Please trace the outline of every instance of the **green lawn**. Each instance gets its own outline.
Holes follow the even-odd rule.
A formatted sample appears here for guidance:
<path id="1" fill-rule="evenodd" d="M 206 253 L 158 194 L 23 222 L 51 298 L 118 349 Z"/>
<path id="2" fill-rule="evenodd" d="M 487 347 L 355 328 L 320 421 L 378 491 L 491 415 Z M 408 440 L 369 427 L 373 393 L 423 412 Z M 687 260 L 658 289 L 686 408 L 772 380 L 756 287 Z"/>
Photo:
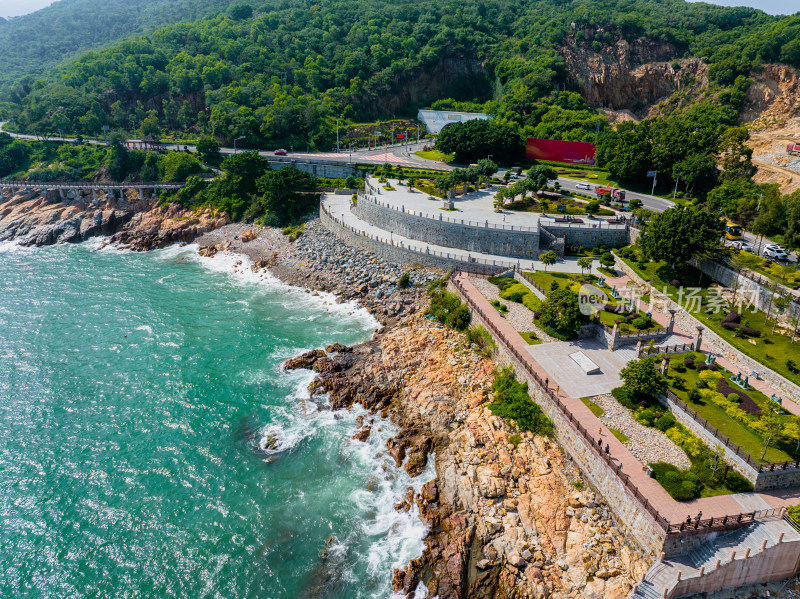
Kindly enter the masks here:
<path id="1" fill-rule="evenodd" d="M 598 405 L 594 402 L 587 398 L 581 398 L 581 400 L 590 410 L 596 417 L 600 418 L 604 414 L 604 410 Z"/>
<path id="2" fill-rule="evenodd" d="M 680 280 L 684 288 L 700 287 L 698 295 L 702 303 L 699 310 L 691 309 L 691 314 L 698 320 L 740 351 L 795 383 L 800 385 L 800 373 L 790 371 L 790 363 L 793 357 L 800 356 L 800 340 L 792 344 L 790 335 L 781 334 L 779 329 L 772 335 L 772 321 L 766 322 L 766 315 L 760 311 L 753 313 L 748 308 L 742 316 L 741 321 L 745 326 L 761 330 L 761 338 L 735 337 L 734 332 L 723 328 L 720 323 L 727 311 L 723 309 L 714 312 L 714 306 L 709 304 L 710 291 L 708 287 L 711 281 L 689 265 L 681 266 L 677 272 L 671 270 L 664 262 L 649 262 L 641 266 L 635 261 L 629 258 L 622 258 L 634 271 L 660 291 L 666 290 L 667 294 L 674 300 L 679 302 L 681 292 L 669 282 L 674 279 Z"/>
<path id="3" fill-rule="evenodd" d="M 535 332 L 519 332 L 520 336 L 530 345 L 534 345 L 542 343 L 542 340 L 538 338 Z"/>
<path id="4" fill-rule="evenodd" d="M 618 430 L 613 428 L 609 428 L 610 432 L 621 442 L 624 443 L 628 441 L 629 439 L 624 433 Z"/>
<path id="5" fill-rule="evenodd" d="M 609 185 L 616 186 L 617 182 L 611 179 L 609 171 L 595 170 L 589 170 L 586 177 L 581 177 L 574 174 L 564 174 L 559 176 L 575 180 L 587 182 L 594 184 L 605 186 Z M 556 169 L 557 171 L 576 170 L 580 170 L 580 167 L 575 167 L 575 169 Z"/>
<path id="6" fill-rule="evenodd" d="M 670 390 L 687 404 L 690 408 L 738 445 L 751 456 L 754 460 L 758 461 L 763 451 L 764 442 L 757 432 L 745 424 L 730 417 L 722 407 L 710 401 L 693 402 L 688 400 L 688 390 L 694 388 L 700 379 L 699 372 L 692 368 L 686 368 L 684 372 L 679 372 L 674 368 L 683 364 L 683 360 L 689 354 L 676 354 L 670 357 L 670 367 L 668 375 Z M 790 461 L 799 458 L 800 454 L 795 455 L 793 444 L 779 443 L 769 447 L 763 462 L 768 463 Z M 766 408 L 769 398 L 752 387 L 745 392 L 759 407 Z M 686 380 L 684 389 L 679 389 L 674 386 L 676 377 L 681 377 Z M 724 369 L 720 368 L 720 371 L 727 380 L 733 374 Z M 694 352 L 695 357 L 704 358 L 704 353 Z M 786 422 L 793 417 L 789 414 L 782 417 Z"/>
<path id="7" fill-rule="evenodd" d="M 772 281 L 780 284 L 795 290 L 800 288 L 800 272 L 796 271 L 785 278 L 781 278 L 777 268 L 777 263 L 766 260 L 761 264 L 757 265 L 753 270 L 760 274 L 765 276 Z M 764 265 L 769 264 L 769 266 Z"/>
<path id="8" fill-rule="evenodd" d="M 415 156 L 416 155 L 424 159 L 438 161 L 442 161 L 446 163 L 451 163 L 454 159 L 454 154 L 445 154 L 437 150 L 422 150 L 415 152 Z"/>

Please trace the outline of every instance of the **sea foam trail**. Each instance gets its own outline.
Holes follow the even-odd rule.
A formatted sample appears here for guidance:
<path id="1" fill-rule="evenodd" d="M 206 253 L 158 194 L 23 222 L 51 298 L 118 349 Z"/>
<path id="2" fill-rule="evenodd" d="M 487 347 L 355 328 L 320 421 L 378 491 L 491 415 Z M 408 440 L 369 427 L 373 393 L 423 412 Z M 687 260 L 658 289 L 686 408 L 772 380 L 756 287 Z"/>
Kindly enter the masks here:
<path id="1" fill-rule="evenodd" d="M 431 455 L 425 471 L 413 479 L 402 468 L 398 468 L 386 451 L 386 442 L 398 432 L 391 422 L 376 417 L 357 405 L 348 410 L 335 412 L 312 400 L 306 388 L 317 374 L 307 371 L 295 371 L 287 374 L 296 380 L 287 407 L 272 409 L 272 421 L 263 428 L 258 444 L 260 451 L 267 456 L 291 452 L 313 437 L 333 434 L 341 439 L 341 452 L 353 465 L 353 469 L 365 483 L 349 493 L 346 503 L 355 507 L 357 515 L 349 533 L 328 546 L 331 569 L 345 588 L 362 589 L 351 596 L 375 599 L 386 599 L 395 567 L 400 569 L 422 554 L 427 528 L 420 518 L 416 504 L 407 511 L 394 510 L 394 506 L 404 500 L 408 486 L 418 494 L 425 483 L 435 478 L 434 456 Z M 359 426 L 357 420 L 360 416 L 366 421 L 373 420 L 371 436 L 364 442 L 352 438 Z M 370 581 L 370 588 L 379 590 L 364 590 L 365 580 Z"/>
<path id="2" fill-rule="evenodd" d="M 179 257 L 197 262 L 210 271 L 226 274 L 239 283 L 260 285 L 265 291 L 278 291 L 285 296 L 284 307 L 300 310 L 305 306 L 316 309 L 308 312 L 305 318 L 312 321 L 326 313 L 336 315 L 372 329 L 380 329 L 382 325 L 363 307 L 355 301 L 343 302 L 339 303 L 335 294 L 320 291 L 315 294 L 307 293 L 305 289 L 284 283 L 268 271 L 262 269 L 255 273 L 251 268 L 253 263 L 247 255 L 230 252 L 218 252 L 213 258 L 200 256 L 196 251 L 200 248 L 196 243 L 182 246 L 176 244 L 157 251 L 157 257 L 167 260 Z M 318 308 L 322 308 L 325 312 L 319 313 Z"/>

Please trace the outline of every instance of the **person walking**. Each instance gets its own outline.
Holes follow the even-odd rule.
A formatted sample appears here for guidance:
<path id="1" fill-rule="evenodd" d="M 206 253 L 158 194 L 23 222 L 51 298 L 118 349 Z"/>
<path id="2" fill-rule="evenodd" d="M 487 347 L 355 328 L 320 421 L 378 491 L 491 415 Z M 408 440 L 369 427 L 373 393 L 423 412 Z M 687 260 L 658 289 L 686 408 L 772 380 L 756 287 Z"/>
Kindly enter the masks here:
<path id="1" fill-rule="evenodd" d="M 604 450 L 607 455 L 611 454 L 610 453 L 610 448 L 608 443 L 606 443 Z"/>

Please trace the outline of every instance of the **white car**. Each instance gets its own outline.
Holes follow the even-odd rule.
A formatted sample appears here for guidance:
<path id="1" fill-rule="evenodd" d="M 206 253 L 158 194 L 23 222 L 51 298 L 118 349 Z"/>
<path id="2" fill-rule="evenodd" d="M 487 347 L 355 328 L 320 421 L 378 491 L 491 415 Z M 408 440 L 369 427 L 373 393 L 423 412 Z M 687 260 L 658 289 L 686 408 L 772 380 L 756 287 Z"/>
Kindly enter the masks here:
<path id="1" fill-rule="evenodd" d="M 784 248 L 775 245 L 771 245 L 766 247 L 763 253 L 763 256 L 777 261 L 788 261 L 788 255 Z"/>
<path id="2" fill-rule="evenodd" d="M 577 184 L 576 185 L 576 189 L 589 190 L 591 190 L 591 185 L 587 183 L 579 183 Z"/>
<path id="3" fill-rule="evenodd" d="M 733 241 L 730 245 L 733 249 L 753 253 L 753 248 L 747 242 L 743 241 Z"/>

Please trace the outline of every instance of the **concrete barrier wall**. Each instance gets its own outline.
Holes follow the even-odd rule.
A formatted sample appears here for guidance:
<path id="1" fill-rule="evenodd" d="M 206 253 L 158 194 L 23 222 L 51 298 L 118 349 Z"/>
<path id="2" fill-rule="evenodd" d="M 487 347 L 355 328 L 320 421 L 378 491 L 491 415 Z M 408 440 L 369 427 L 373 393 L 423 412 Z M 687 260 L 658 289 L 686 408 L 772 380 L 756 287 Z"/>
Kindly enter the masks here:
<path id="1" fill-rule="evenodd" d="M 622 247 L 628 245 L 629 241 L 628 227 L 611 228 L 607 226 L 601 227 L 603 221 L 587 220 L 581 225 L 568 226 L 560 223 L 545 222 L 541 225 L 558 237 L 565 237 L 565 245 L 590 248 L 606 245 L 610 247 Z"/>
<path id="2" fill-rule="evenodd" d="M 291 159 L 282 159 L 278 157 L 270 157 L 270 168 L 274 169 L 278 169 L 284 166 L 294 166 L 300 170 L 318 177 L 335 178 L 346 178 L 349 176 L 358 176 L 358 170 L 355 166 L 339 165 L 324 163 L 319 163 L 304 161 L 298 161 Z"/>
<path id="3" fill-rule="evenodd" d="M 360 195 L 352 212 L 362 220 L 399 235 L 427 243 L 469 251 L 527 259 L 537 259 L 540 253 L 538 231 L 519 231 L 505 230 L 488 226 L 482 227 L 446 221 L 444 215 L 440 215 L 441 221 L 428 216 L 433 216 L 433 208 L 431 215 L 425 216 L 402 211 Z"/>
<path id="4" fill-rule="evenodd" d="M 542 409 L 553 422 L 555 427 L 557 440 L 562 448 L 576 464 L 582 473 L 605 499 L 616 516 L 618 523 L 645 553 L 653 559 L 662 551 L 664 540 L 664 532 L 639 505 L 617 476 L 603 461 L 595 456 L 592 450 L 564 416 L 555 404 L 544 395 L 536 382 L 530 379 L 525 371 L 507 350 L 501 341 L 496 340 L 497 349 L 494 360 L 500 364 L 512 366 L 519 380 L 528 381 L 530 396 Z M 473 319 L 491 330 L 478 313 L 471 310 Z M 449 290 L 457 292 L 457 288 L 450 283 Z"/>

